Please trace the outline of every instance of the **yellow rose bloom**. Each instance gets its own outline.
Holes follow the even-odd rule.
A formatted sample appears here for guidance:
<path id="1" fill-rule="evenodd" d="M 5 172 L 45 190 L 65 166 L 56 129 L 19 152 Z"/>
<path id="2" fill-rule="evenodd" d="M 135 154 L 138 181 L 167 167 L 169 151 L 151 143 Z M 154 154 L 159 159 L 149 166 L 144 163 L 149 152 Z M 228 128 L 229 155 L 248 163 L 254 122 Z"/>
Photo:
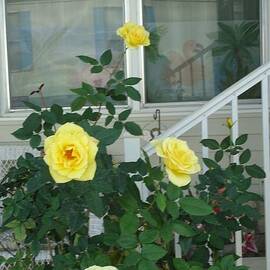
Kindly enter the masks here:
<path id="1" fill-rule="evenodd" d="M 117 35 L 118 35 L 124 39 L 125 43 L 128 48 L 136 48 L 140 46 L 148 46 L 150 45 L 150 41 L 149 37 L 150 35 L 148 31 L 146 31 L 144 27 L 131 22 L 127 22 L 129 23 L 126 23 L 121 27 L 117 30 Z"/>
<path id="2" fill-rule="evenodd" d="M 58 129 L 56 133 L 45 140 L 44 147 L 45 156 L 44 159 L 49 168 L 52 178 L 58 183 L 65 183 L 74 180 L 85 181 L 92 180 L 94 177 L 96 169 L 96 163 L 95 159 L 98 149 L 98 140 L 90 136 L 78 125 L 71 123 L 66 123 Z"/>
<path id="3" fill-rule="evenodd" d="M 155 147 L 157 155 L 163 158 L 166 171 L 168 175 L 169 180 L 178 187 L 185 186 L 190 183 L 191 179 L 190 175 L 197 173 L 201 170 L 200 166 L 198 162 L 198 159 L 194 152 L 190 149 L 185 141 L 180 140 L 176 138 L 168 138 L 164 139 L 158 139 L 153 141 L 152 143 Z"/>
<path id="4" fill-rule="evenodd" d="M 104 267 L 93 265 L 95 266 L 92 266 L 84 270 L 116 270 L 118 269 L 112 266 L 104 266 Z"/>
<path id="5" fill-rule="evenodd" d="M 233 127 L 234 123 L 233 124 L 232 118 L 228 117 L 226 120 L 226 124 L 229 129 L 231 129 Z"/>

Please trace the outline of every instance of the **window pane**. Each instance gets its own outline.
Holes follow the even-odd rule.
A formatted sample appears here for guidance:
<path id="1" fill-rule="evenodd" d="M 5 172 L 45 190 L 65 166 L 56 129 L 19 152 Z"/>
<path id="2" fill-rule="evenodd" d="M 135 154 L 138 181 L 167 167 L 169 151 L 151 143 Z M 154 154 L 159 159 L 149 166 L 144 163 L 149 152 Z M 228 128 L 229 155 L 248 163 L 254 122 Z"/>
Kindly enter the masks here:
<path id="1" fill-rule="evenodd" d="M 260 45 L 259 0 L 144 0 L 144 21 L 146 26 L 154 32 L 158 52 L 146 47 L 145 59 L 146 81 L 146 102 L 167 102 L 208 100 L 216 95 L 260 65 Z M 244 97 L 257 97 L 247 95 Z"/>
<path id="2" fill-rule="evenodd" d="M 43 93 L 46 99 L 46 103 L 48 106 L 54 103 L 58 103 L 62 105 L 69 105 L 73 97 L 69 89 L 79 87 L 82 81 L 89 82 L 97 86 L 102 86 L 105 81 L 107 76 L 103 74 L 91 75 L 89 70 L 89 66 L 82 63 L 76 56 L 79 55 L 89 55 L 95 57 L 99 57 L 102 52 L 111 47 L 116 58 L 123 50 L 123 44 L 115 32 L 118 27 L 123 23 L 123 0 L 117 0 L 7 0 L 7 26 L 9 67 L 9 71 L 11 98 L 11 104 L 12 108 L 18 108 L 23 107 L 22 100 L 28 99 L 32 102 L 39 103 L 39 97 L 34 95 L 28 97 L 32 91 L 37 90 L 40 85 L 44 83 Z"/>

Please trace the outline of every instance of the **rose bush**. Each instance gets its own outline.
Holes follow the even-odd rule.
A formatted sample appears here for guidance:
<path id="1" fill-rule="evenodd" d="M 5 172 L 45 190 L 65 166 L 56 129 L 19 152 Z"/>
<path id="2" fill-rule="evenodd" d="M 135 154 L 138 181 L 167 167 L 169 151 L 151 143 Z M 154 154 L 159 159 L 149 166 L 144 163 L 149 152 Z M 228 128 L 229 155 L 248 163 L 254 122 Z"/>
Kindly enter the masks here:
<path id="1" fill-rule="evenodd" d="M 233 141 L 230 135 L 220 142 L 212 139 L 203 140 L 202 145 L 216 151 L 214 159 L 206 158 L 202 159 L 208 170 L 199 176 L 194 189 L 190 188 L 191 175 L 199 172 L 200 168 L 197 158 L 186 142 L 173 138 L 153 141 L 157 152 L 165 164 L 152 164 L 145 152 L 136 162 L 121 162 L 116 165 L 107 151 L 107 147 L 117 141 L 124 130 L 135 136 L 142 136 L 142 130 L 138 124 L 128 119 L 132 111 L 128 106 L 117 108 L 115 104 L 130 99 L 140 101 L 141 97 L 136 87 L 141 78 L 133 77 L 126 78 L 124 71 L 110 67 L 113 56 L 111 50 L 107 50 L 97 59 L 83 55 L 77 57 L 95 74 L 114 70 L 102 87 L 84 82 L 77 88 L 71 90 L 76 96 L 71 105 L 71 111 L 65 111 L 57 103 L 46 109 L 27 101 L 25 104 L 34 111 L 24 121 L 22 127 L 12 134 L 18 139 L 27 140 L 33 148 L 40 151 L 40 155 L 35 156 L 29 153 L 19 157 L 16 164 L 1 181 L 0 194 L 3 199 L 3 222 L 0 232 L 9 232 L 13 238 L 12 243 L 15 248 L 4 247 L 11 258 L 1 258 L 1 263 L 14 270 L 64 270 L 102 270 L 201 270 L 248 269 L 235 266 L 236 255 L 222 257 L 224 245 L 230 243 L 235 230 L 253 229 L 259 217 L 255 207 L 250 206 L 249 202 L 261 200 L 260 196 L 248 191 L 252 178 L 264 178 L 265 174 L 259 166 L 248 164 L 251 155 L 249 150 L 242 147 L 247 139 L 247 135 L 243 135 Z M 123 37 L 127 47 L 149 46 L 149 34 L 143 27 L 130 23 L 119 29 L 117 33 Z M 89 234 L 89 213 L 103 219 L 103 230 L 97 235 Z M 36 261 L 41 251 L 46 252 L 50 260 L 45 264 L 41 265 Z M 175 244 L 181 246 L 182 258 L 176 258 Z M 239 164 L 231 163 L 231 155 L 239 155 Z M 144 186 L 147 191 L 143 200 L 138 186 Z M 227 161 L 225 169 L 219 163 L 223 159 Z M 213 261 L 214 265 L 210 266 L 208 261 Z M 164 172 L 164 165 L 169 181 Z"/>

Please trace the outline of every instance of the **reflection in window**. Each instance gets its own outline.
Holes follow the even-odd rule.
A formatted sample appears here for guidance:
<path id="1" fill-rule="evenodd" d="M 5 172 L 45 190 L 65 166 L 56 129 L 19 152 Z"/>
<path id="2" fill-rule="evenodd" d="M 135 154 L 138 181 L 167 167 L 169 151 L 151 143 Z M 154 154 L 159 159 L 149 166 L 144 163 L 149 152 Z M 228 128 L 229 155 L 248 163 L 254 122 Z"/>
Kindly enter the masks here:
<path id="1" fill-rule="evenodd" d="M 48 106 L 54 103 L 58 103 L 62 105 L 68 105 L 73 98 L 69 89 L 79 87 L 82 81 L 88 82 L 100 86 L 106 81 L 105 75 L 98 74 L 92 75 L 89 71 L 89 66 L 82 63 L 75 57 L 78 55 L 89 55 L 98 57 L 102 52 L 109 48 L 113 48 L 113 52 L 116 58 L 123 49 L 123 44 L 117 36 L 115 31 L 123 22 L 123 13 L 122 0 L 49 0 L 45 1 L 41 0 L 7 0 L 7 27 L 8 43 L 9 71 L 11 103 L 12 108 L 19 108 L 23 106 L 22 101 L 29 98 L 29 93 L 38 88 L 43 83 L 45 84 L 44 91 L 46 102 Z M 29 101 L 39 103 L 39 98 L 31 96 Z"/>
<path id="2" fill-rule="evenodd" d="M 187 1 L 181 0 L 144 0 L 144 21 L 147 27 L 154 32 L 156 53 L 152 48 L 146 49 L 145 67 L 146 73 L 146 91 L 147 102 L 167 102 L 209 100 L 260 65 L 260 39 L 259 16 L 259 0 L 210 0 L 206 1 L 198 0 Z"/>

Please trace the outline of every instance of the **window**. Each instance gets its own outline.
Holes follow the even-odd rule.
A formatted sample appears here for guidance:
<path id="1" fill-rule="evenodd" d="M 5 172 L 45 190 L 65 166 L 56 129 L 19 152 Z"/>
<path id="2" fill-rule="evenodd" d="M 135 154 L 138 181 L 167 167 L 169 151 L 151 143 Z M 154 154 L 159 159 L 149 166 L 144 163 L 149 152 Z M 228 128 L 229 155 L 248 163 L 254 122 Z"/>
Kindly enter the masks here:
<path id="1" fill-rule="evenodd" d="M 25 107 L 22 101 L 28 100 L 34 103 L 40 103 L 38 96 L 28 96 L 32 91 L 37 90 L 40 85 L 44 83 L 43 93 L 48 106 L 54 103 L 58 103 L 64 106 L 69 105 L 74 98 L 69 89 L 78 87 L 82 80 L 100 86 L 106 80 L 105 75 L 91 75 L 87 67 L 74 56 L 82 54 L 98 57 L 105 49 L 112 48 L 116 58 L 123 50 L 123 43 L 114 31 L 123 23 L 125 5 L 133 5 L 125 10 L 130 14 L 125 14 L 127 20 L 139 22 L 143 16 L 144 25 L 150 30 L 154 39 L 153 46 L 145 49 L 143 62 L 140 52 L 132 61 L 126 61 L 129 70 L 140 73 L 129 75 L 143 76 L 145 84 L 142 90 L 145 98 L 144 103 L 157 103 L 203 101 L 210 99 L 260 65 L 261 60 L 260 13 L 260 0 L 142 0 L 143 8 L 136 1 L 118 0 L 1 0 L 6 2 L 6 9 L 9 85 L 11 110 Z M 246 95 L 242 98 L 254 98 L 259 97 Z M 144 74 L 139 72 L 144 69 Z"/>
<path id="2" fill-rule="evenodd" d="M 161 102 L 194 101 L 208 100 L 259 66 L 260 62 L 260 14 L 259 10 L 260 4 L 259 0 L 146 0 L 144 4 L 144 21 L 147 27 L 155 32 L 158 51 L 155 55 L 150 51 L 145 53 L 146 91 L 146 102 L 153 103 Z"/>
<path id="3" fill-rule="evenodd" d="M 35 90 L 44 82 L 43 92 L 48 106 L 54 103 L 58 103 L 62 105 L 68 105 L 73 98 L 69 89 L 78 87 L 82 81 L 90 82 L 97 85 L 101 84 L 106 79 L 99 75 L 90 75 L 88 67 L 81 63 L 75 56 L 78 55 L 88 55 L 99 56 L 101 52 L 109 48 L 113 48 L 115 55 L 124 49 L 122 43 L 116 35 L 115 31 L 123 22 L 123 4 L 121 0 L 7 0 L 7 36 L 9 71 L 9 76 L 11 107 L 14 109 L 23 107 L 22 101 L 28 99 L 32 102 L 39 103 L 39 97 L 29 96 L 30 93 Z"/>

